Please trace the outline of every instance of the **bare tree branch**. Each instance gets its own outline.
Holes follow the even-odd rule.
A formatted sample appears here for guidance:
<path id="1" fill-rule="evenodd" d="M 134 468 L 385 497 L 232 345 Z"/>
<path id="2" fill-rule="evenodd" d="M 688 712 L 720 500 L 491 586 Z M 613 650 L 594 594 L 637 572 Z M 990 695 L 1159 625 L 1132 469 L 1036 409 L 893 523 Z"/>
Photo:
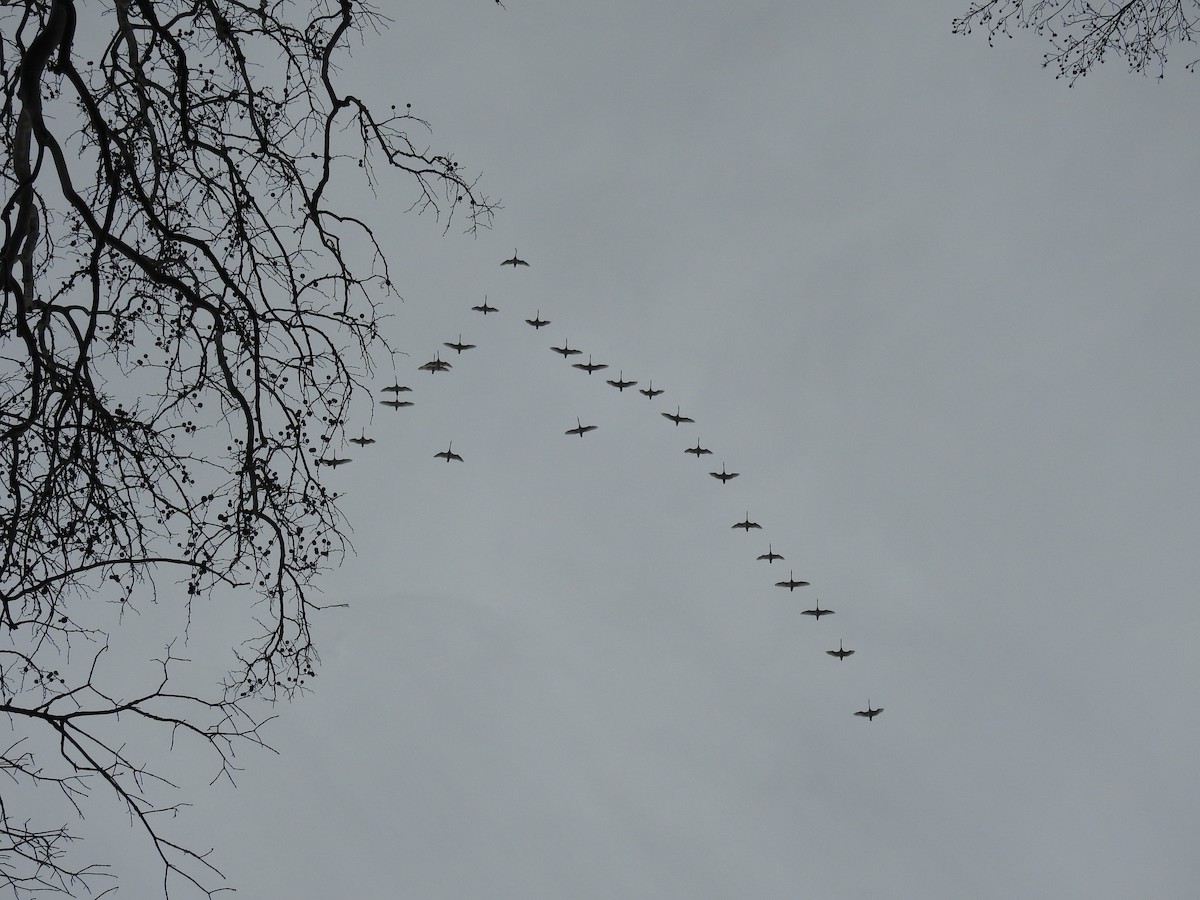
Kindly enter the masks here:
<path id="1" fill-rule="evenodd" d="M 1053 50 L 1045 54 L 1043 66 L 1057 68 L 1059 78 L 1065 78 L 1071 84 L 1105 61 L 1110 53 L 1123 57 L 1131 71 L 1144 74 L 1156 69 L 1159 78 L 1164 77 L 1168 50 L 1172 44 L 1195 42 L 1197 25 L 1200 20 L 1200 5 L 1194 0 L 1131 0 L 1125 2 L 1074 0 L 978 0 L 972 3 L 967 13 L 953 21 L 952 28 L 955 33 L 968 34 L 977 28 L 987 30 L 989 45 L 997 36 L 1012 37 L 1014 29 L 1027 29 L 1050 39 Z M 1193 69 L 1198 61 L 1192 61 L 1186 68 Z"/>
<path id="2" fill-rule="evenodd" d="M 384 27 L 380 13 L 354 0 L 314 0 L 306 10 L 281 0 L 121 0 L 77 5 L 71 0 L 0 3 L 0 55 L 3 204 L 0 214 L 0 628 L 0 711 L 13 732 L 0 769 L 25 797 L 55 793 L 80 818 L 97 790 L 117 797 L 161 867 L 164 896 L 182 885 L 211 896 L 221 878 L 206 854 L 172 841 L 163 822 L 183 805 L 160 799 L 174 790 L 143 737 L 159 732 L 207 751 L 215 779 L 233 779 L 235 746 L 264 746 L 257 706 L 303 691 L 319 663 L 312 628 L 314 579 L 347 551 L 345 524 L 316 462 L 342 439 L 348 408 L 378 353 L 392 353 L 380 332 L 381 305 L 396 289 L 374 227 L 338 202 L 348 177 L 376 192 L 391 180 L 410 190 L 410 209 L 472 231 L 488 225 L 495 208 L 449 153 L 428 150 L 429 125 L 406 110 L 380 113 L 341 84 L 337 64 L 351 40 Z M 232 636 L 237 665 L 213 687 L 175 688 L 184 661 L 169 646 L 148 689 L 130 691 L 109 659 L 133 616 L 178 617 L 186 640 L 197 602 L 215 594 L 240 600 L 253 630 Z M 0 884 L 14 897 L 102 890 L 115 873 L 79 859 L 70 822 L 42 822 L 38 804 L 23 812 L 0 798 Z"/>

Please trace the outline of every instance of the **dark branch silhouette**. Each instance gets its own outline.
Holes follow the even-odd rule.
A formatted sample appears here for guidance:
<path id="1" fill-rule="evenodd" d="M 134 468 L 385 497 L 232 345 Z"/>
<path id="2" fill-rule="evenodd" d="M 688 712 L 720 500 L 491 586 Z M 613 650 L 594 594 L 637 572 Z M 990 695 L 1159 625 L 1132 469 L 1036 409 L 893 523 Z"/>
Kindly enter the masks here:
<path id="1" fill-rule="evenodd" d="M 495 208 L 449 154 L 427 150 L 428 124 L 405 109 L 379 112 L 342 86 L 336 73 L 347 42 L 384 24 L 376 12 L 354 0 L 316 0 L 307 8 L 232 0 L 132 0 L 79 4 L 69 0 L 30 0 L 0 7 L 4 197 L 0 257 L 0 711 L 9 729 L 0 769 L 12 788 L 0 795 L 0 883 L 13 898 L 102 891 L 118 874 L 85 859 L 72 823 L 100 793 L 117 799 L 161 869 L 164 896 L 183 884 L 211 896 L 221 878 L 207 854 L 172 841 L 169 822 L 179 809 L 155 733 L 209 750 L 214 778 L 232 778 L 235 747 L 262 744 L 263 704 L 302 692 L 317 670 L 312 582 L 349 548 L 335 496 L 321 481 L 339 458 L 351 405 L 373 371 L 371 356 L 392 353 L 379 331 L 380 306 L 395 290 L 384 251 L 370 223 L 340 205 L 348 176 L 376 192 L 390 173 L 409 194 L 410 210 L 474 230 L 488 225 Z M 248 631 L 225 636 L 235 655 L 206 678 L 176 653 L 218 598 L 245 611 Z M 147 648 L 128 635 L 131 618 L 179 623 L 173 637 Z M 157 671 L 142 688 L 129 688 L 128 673 L 157 656 Z"/>
<path id="2" fill-rule="evenodd" d="M 1077 0 L 975 0 L 964 15 L 952 21 L 952 30 L 958 34 L 971 34 L 975 29 L 986 30 L 990 45 L 1000 36 L 1012 38 L 1014 30 L 1030 30 L 1049 39 L 1053 49 L 1044 55 L 1043 66 L 1057 68 L 1057 78 L 1065 78 L 1071 84 L 1105 61 L 1111 53 L 1122 57 L 1131 71 L 1146 74 L 1155 69 L 1160 78 L 1164 76 L 1168 49 L 1172 44 L 1195 42 L 1200 24 L 1200 4 L 1193 0 L 1131 0 L 1125 2 Z M 1198 61 L 1191 61 L 1186 68 L 1193 70 Z"/>

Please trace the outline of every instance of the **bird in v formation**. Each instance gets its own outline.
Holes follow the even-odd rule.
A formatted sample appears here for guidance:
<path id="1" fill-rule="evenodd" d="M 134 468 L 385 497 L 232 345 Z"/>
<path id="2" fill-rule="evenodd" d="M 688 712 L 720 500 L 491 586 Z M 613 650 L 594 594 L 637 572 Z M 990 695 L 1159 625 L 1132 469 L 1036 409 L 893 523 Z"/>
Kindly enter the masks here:
<path id="1" fill-rule="evenodd" d="M 711 472 L 708 474 L 726 484 L 731 479 L 738 477 L 739 473 L 731 473 L 726 471 L 725 464 L 723 463 L 721 472 Z"/>
<path id="2" fill-rule="evenodd" d="M 444 342 L 444 346 L 456 350 L 459 355 L 466 350 L 475 349 L 477 345 L 468 343 L 463 343 L 461 334 L 460 332 L 457 342 Z"/>
<path id="3" fill-rule="evenodd" d="M 451 460 L 456 461 L 463 462 L 463 457 L 456 453 L 452 452 L 453 441 L 451 441 L 447 449 L 447 450 L 433 454 L 435 458 L 443 458 L 448 464 Z"/>
<path id="4" fill-rule="evenodd" d="M 621 370 L 618 379 L 614 380 L 610 379 L 606 381 L 608 384 L 618 389 L 618 391 L 622 392 L 628 387 L 636 386 L 637 381 L 633 380 L 625 380 L 623 374 L 623 370 Z"/>
<path id="5" fill-rule="evenodd" d="M 829 655 L 836 657 L 840 660 L 844 660 L 844 658 L 855 653 L 854 649 L 848 650 L 844 649 L 842 641 L 840 639 L 838 650 L 828 650 L 825 652 Z"/>
<path id="6" fill-rule="evenodd" d="M 398 400 L 398 395 L 413 389 L 395 382 L 380 390 L 391 397 L 380 402 L 396 409 L 413 405 L 412 401 Z M 438 356 L 417 368 L 431 372 L 448 371 L 452 366 Z M 565 435 L 581 437 L 599 427 L 594 424 L 584 425 L 580 417 L 576 418 L 576 427 L 565 430 Z M 433 455 L 448 462 L 464 462 L 463 457 L 454 451 L 452 441 L 445 450 Z M 808 587 L 810 582 L 797 580 L 790 571 L 787 581 L 776 582 L 776 586 L 793 591 L 798 587 Z M 678 404 L 675 413 L 665 412 L 660 414 L 675 424 L 694 423 L 695 419 L 682 415 Z M 810 616 L 818 620 L 823 616 L 834 614 L 834 610 L 821 608 L 819 601 L 812 608 L 801 611 L 802 615 Z M 353 461 L 348 458 L 329 457 L 318 459 L 317 464 L 335 468 Z M 728 472 L 723 462 L 721 471 L 708 473 L 724 484 L 739 476 L 738 472 Z M 853 649 L 846 650 L 840 640 L 838 649 L 824 651 L 841 662 L 855 653 Z M 759 523 L 751 521 L 747 513 L 742 521 L 734 524 L 732 528 L 747 531 L 763 529 Z M 622 370 L 618 378 L 606 382 L 622 391 L 636 385 L 636 381 L 625 379 Z M 565 340 L 561 347 L 555 346 L 550 349 L 566 358 L 583 353 L 580 349 L 571 348 Z M 460 354 L 477 346 L 463 342 L 461 333 L 456 341 L 443 344 Z M 609 366 L 593 363 L 590 355 L 587 363 L 576 363 L 572 366 L 590 374 Z M 785 559 L 769 544 L 767 553 L 759 555 L 756 559 L 770 563 Z M 656 388 L 652 380 L 638 392 L 651 400 L 665 392 Z M 536 330 L 550 324 L 550 320 L 542 318 L 539 308 L 533 318 L 524 321 Z M 882 712 L 883 708 L 873 708 L 868 700 L 867 710 L 856 711 L 854 715 L 871 720 Z M 500 264 L 516 268 L 530 266 L 514 251 L 513 256 Z M 364 428 L 359 436 L 348 440 L 362 447 L 375 443 L 375 439 L 367 437 Z M 498 307 L 489 305 L 485 295 L 484 303 L 471 308 L 485 315 L 499 311 Z M 712 451 L 702 447 L 698 439 L 696 445 L 684 451 L 695 456 L 711 455 Z"/>
<path id="7" fill-rule="evenodd" d="M 800 587 L 809 586 L 810 582 L 794 579 L 794 573 L 789 572 L 789 579 L 785 581 L 777 582 L 776 587 L 786 587 L 790 592 L 794 591 L 796 587 Z"/>
<path id="8" fill-rule="evenodd" d="M 868 700 L 867 709 L 855 712 L 854 715 L 867 718 L 870 721 L 879 714 L 884 711 L 882 707 L 873 709 L 872 710 L 870 700 Z"/>

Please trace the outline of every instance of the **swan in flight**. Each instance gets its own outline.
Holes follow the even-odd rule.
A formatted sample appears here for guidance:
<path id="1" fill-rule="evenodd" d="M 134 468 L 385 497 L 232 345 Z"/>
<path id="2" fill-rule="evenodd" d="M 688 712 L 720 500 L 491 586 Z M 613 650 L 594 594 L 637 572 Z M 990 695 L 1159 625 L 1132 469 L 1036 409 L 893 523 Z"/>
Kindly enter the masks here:
<path id="1" fill-rule="evenodd" d="M 787 581 L 783 581 L 776 583 L 776 586 L 789 588 L 789 592 L 793 591 L 797 587 L 809 586 L 810 582 L 795 580 L 792 572 L 789 572 L 789 578 Z"/>
<path id="2" fill-rule="evenodd" d="M 727 483 L 730 479 L 738 477 L 739 473 L 728 473 L 725 468 L 725 464 L 723 462 L 722 472 L 710 472 L 709 474 L 713 477 L 718 479 L 723 483 Z"/>
<path id="3" fill-rule="evenodd" d="M 834 614 L 834 611 L 830 609 L 821 609 L 819 605 L 819 599 L 814 609 L 801 611 L 803 615 L 811 615 L 819 621 L 819 618 L 823 615 Z"/>
<path id="4" fill-rule="evenodd" d="M 884 708 L 878 708 L 872 709 L 870 702 L 868 700 L 867 709 L 863 711 L 856 711 L 854 715 L 868 718 L 870 722 L 874 717 L 882 712 Z"/>
<path id="5" fill-rule="evenodd" d="M 839 641 L 839 650 L 826 650 L 827 654 L 838 658 L 841 660 L 850 655 L 854 654 L 856 650 L 845 650 L 842 646 L 842 642 Z"/>
<path id="6" fill-rule="evenodd" d="M 444 346 L 455 350 L 460 354 L 465 350 L 474 349 L 477 345 L 462 342 L 461 332 L 457 342 L 444 342 Z"/>
<path id="7" fill-rule="evenodd" d="M 452 452 L 452 441 L 451 441 L 446 451 L 442 451 L 434 454 L 435 458 L 444 458 L 448 464 L 452 460 L 462 462 L 463 458 L 459 454 Z"/>
<path id="8" fill-rule="evenodd" d="M 637 381 L 623 379 L 623 371 L 622 369 L 617 380 L 607 380 L 607 383 L 617 388 L 621 393 L 628 387 L 636 386 Z"/>
<path id="9" fill-rule="evenodd" d="M 576 434 L 581 437 L 586 433 L 597 429 L 599 426 L 593 425 L 583 426 L 579 418 L 577 416 L 577 427 L 566 431 L 565 434 L 570 435 Z"/>
<path id="10" fill-rule="evenodd" d="M 679 406 L 677 406 L 677 412 L 673 414 L 666 412 L 661 413 L 662 416 L 673 421 L 676 427 L 682 423 L 694 423 L 695 419 L 681 415 Z"/>
<path id="11" fill-rule="evenodd" d="M 426 370 L 433 373 L 450 369 L 453 366 L 448 362 L 440 361 L 440 353 L 438 353 L 433 361 L 430 361 L 418 367 L 421 370 Z"/>
<path id="12" fill-rule="evenodd" d="M 594 364 L 590 355 L 589 356 L 588 364 L 579 363 L 573 364 L 573 367 L 579 369 L 586 371 L 590 375 L 596 371 L 608 368 L 608 364 Z"/>
<path id="13" fill-rule="evenodd" d="M 759 523 L 751 522 L 748 518 L 748 511 L 746 517 L 743 521 L 730 526 L 735 529 L 740 528 L 744 529 L 747 533 L 752 529 L 761 529 L 762 527 Z"/>

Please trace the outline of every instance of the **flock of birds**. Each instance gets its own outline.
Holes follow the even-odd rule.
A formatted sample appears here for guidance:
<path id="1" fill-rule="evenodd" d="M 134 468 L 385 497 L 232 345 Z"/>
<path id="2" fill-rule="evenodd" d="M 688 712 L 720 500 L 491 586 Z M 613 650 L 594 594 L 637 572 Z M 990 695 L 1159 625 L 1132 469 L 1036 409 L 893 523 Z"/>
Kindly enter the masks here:
<path id="1" fill-rule="evenodd" d="M 413 389 L 397 382 L 381 390 L 388 396 L 380 401 L 383 405 L 396 410 L 414 405 L 413 401 L 401 398 Z M 439 350 L 433 359 L 419 366 L 418 370 L 433 374 L 451 369 L 452 363 L 442 360 Z M 681 413 L 678 405 L 674 412 L 664 412 L 660 414 L 677 426 L 694 423 L 693 419 Z M 599 427 L 593 424 L 586 425 L 577 417 L 576 426 L 565 431 L 565 435 L 582 437 Z M 595 363 L 589 354 L 587 363 L 575 362 L 572 367 L 591 374 L 608 368 L 607 364 Z M 785 588 L 789 591 L 810 586 L 809 582 L 796 579 L 790 570 L 788 580 L 776 582 L 777 587 Z M 457 340 L 444 342 L 443 346 L 461 354 L 478 346 L 463 341 L 460 333 Z M 432 455 L 447 462 L 464 462 L 463 456 L 453 451 L 452 440 L 446 449 Z M 637 381 L 625 379 L 622 370 L 616 379 L 608 379 L 607 383 L 622 392 L 637 385 Z M 819 621 L 822 616 L 835 614 L 833 609 L 821 609 L 819 601 L 801 613 Z M 708 473 L 724 484 L 738 476 L 739 472 L 729 472 L 723 462 L 722 469 Z M 565 340 L 560 348 L 553 345 L 550 349 L 566 358 L 582 355 L 582 351 L 568 346 Z M 732 525 L 732 529 L 761 530 L 762 526 L 750 520 L 748 510 L 743 520 Z M 840 640 L 838 650 L 826 650 L 827 654 L 841 661 L 857 652 L 844 647 Z M 870 721 L 883 711 L 883 707 L 873 708 L 868 700 L 867 708 L 853 713 Z M 319 464 L 336 468 L 352 461 L 348 458 L 329 457 L 317 460 Z M 529 263 L 518 256 L 516 249 L 513 256 L 501 262 L 500 266 L 528 267 Z M 769 544 L 767 552 L 756 559 L 771 564 L 785 557 L 773 551 L 773 545 Z M 497 307 L 489 305 L 485 294 L 484 302 L 471 308 L 483 315 L 499 312 Z M 533 318 L 524 320 L 537 331 L 551 322 L 540 317 L 540 308 Z M 350 442 L 362 447 L 375 443 L 375 439 L 367 437 L 364 428 L 359 437 L 350 438 Z M 684 452 L 700 457 L 713 454 L 697 441 L 696 446 L 687 448 Z M 665 392 L 650 383 L 638 392 L 652 399 Z"/>

